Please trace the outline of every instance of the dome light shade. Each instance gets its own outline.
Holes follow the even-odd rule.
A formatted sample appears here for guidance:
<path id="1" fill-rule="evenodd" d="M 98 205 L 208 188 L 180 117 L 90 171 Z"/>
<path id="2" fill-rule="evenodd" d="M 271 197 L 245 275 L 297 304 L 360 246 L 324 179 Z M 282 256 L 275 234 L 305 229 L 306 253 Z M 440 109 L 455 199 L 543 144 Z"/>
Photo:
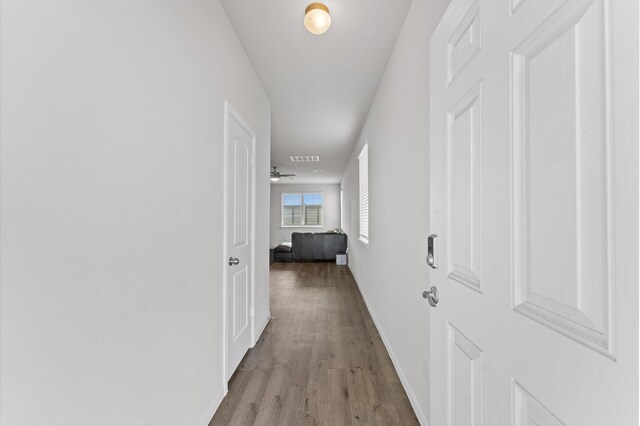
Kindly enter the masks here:
<path id="1" fill-rule="evenodd" d="M 328 30 L 331 24 L 331 18 L 327 6 L 322 3 L 312 3 L 305 9 L 304 25 L 307 30 L 314 35 L 318 35 L 322 34 Z"/>

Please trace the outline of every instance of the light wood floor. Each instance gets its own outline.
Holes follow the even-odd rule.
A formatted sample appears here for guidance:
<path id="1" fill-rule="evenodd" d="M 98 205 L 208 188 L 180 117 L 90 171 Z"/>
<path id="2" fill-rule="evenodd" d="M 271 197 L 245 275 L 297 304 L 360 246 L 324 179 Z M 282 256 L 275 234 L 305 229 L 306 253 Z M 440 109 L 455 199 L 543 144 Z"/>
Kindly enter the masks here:
<path id="1" fill-rule="evenodd" d="M 323 262 L 282 262 L 273 264 L 270 277 L 271 313 L 273 317 L 256 346 L 247 353 L 229 383 L 229 391 L 209 425 L 413 425 L 418 424 L 405 392 L 357 287 L 347 267 Z"/>

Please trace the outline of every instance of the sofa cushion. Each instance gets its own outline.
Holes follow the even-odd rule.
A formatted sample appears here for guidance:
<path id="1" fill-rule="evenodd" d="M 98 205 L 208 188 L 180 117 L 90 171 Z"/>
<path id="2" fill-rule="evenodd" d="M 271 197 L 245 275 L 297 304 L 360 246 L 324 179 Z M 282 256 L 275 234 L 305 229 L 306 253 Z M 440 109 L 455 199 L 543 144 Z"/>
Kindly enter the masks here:
<path id="1" fill-rule="evenodd" d="M 335 259 L 335 253 L 336 253 L 334 248 L 336 243 L 336 238 L 334 238 L 334 234 L 325 234 L 325 238 L 323 240 L 323 250 L 322 257 L 319 259 L 330 260 Z"/>
<path id="2" fill-rule="evenodd" d="M 334 241 L 333 251 L 332 254 L 333 258 L 335 258 L 335 254 L 338 253 L 346 253 L 347 249 L 347 235 L 345 234 L 335 234 L 333 239 Z"/>
<path id="3" fill-rule="evenodd" d="M 286 243 L 282 243 L 276 247 L 274 248 L 275 253 L 291 253 L 292 249 L 292 243 L 288 242 L 284 242 Z"/>
<path id="4" fill-rule="evenodd" d="M 313 234 L 313 255 L 312 260 L 324 260 L 324 248 L 325 234 L 321 233 Z"/>
<path id="5" fill-rule="evenodd" d="M 303 244 L 302 249 L 301 258 L 307 260 L 312 260 L 313 258 L 313 234 L 311 233 L 304 233 L 302 237 Z"/>

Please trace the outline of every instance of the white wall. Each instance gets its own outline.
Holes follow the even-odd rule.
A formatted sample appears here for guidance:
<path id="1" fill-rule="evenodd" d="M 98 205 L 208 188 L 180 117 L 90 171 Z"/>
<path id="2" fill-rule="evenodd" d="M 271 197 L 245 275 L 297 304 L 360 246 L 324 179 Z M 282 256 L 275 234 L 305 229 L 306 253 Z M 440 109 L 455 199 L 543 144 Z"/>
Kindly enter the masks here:
<path id="1" fill-rule="evenodd" d="M 340 184 L 271 184 L 271 209 L 270 244 L 273 246 L 281 243 L 285 241 L 291 241 L 291 234 L 294 232 L 323 232 L 341 227 L 340 226 Z M 324 214 L 322 227 L 281 227 L 281 193 L 300 193 L 302 192 L 322 192 L 324 195 Z"/>
<path id="2" fill-rule="evenodd" d="M 39 0 L 35 1 L 3 0 L 1 14 L 1 353 L 0 424 L 5 425 L 198 425 L 208 421 L 223 393 L 222 349 L 223 111 L 227 98 L 257 133 L 257 170 L 269 170 L 271 106 L 220 3 L 216 0 L 112 0 L 103 2 Z M 263 323 L 268 313 L 268 219 L 265 214 L 257 225 L 257 295 L 263 302 L 256 307 L 257 323 Z M 269 211 L 269 180 L 257 181 L 257 211 Z"/>
<path id="3" fill-rule="evenodd" d="M 414 0 L 402 29 L 355 149 L 343 178 L 345 231 L 349 236 L 350 268 L 384 339 L 420 420 L 425 424 L 428 417 L 429 387 L 423 373 L 423 357 L 428 354 L 428 322 L 429 308 L 420 293 L 429 287 L 427 282 L 426 247 L 428 207 L 428 166 L 429 38 L 448 4 L 447 0 Z M 358 156 L 366 139 L 369 145 L 369 199 L 370 219 L 368 248 L 357 241 L 359 225 L 358 200 Z"/>

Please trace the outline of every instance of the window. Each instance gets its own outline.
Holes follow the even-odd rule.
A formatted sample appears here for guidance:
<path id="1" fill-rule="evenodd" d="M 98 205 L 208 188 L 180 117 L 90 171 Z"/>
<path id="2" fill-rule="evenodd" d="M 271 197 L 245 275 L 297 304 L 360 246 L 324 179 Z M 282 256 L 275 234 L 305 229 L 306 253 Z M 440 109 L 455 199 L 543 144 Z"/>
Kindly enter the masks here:
<path id="1" fill-rule="evenodd" d="M 358 158 L 359 164 L 359 210 L 360 214 L 359 227 L 359 240 L 363 243 L 368 246 L 369 240 L 369 211 L 368 188 L 368 145 L 365 144 Z"/>
<path id="2" fill-rule="evenodd" d="M 323 193 L 282 193 L 282 217 L 281 226 L 323 226 Z"/>
<path id="3" fill-rule="evenodd" d="M 344 229 L 344 211 L 343 194 L 343 190 L 341 187 L 340 192 L 340 228 L 343 229 Z"/>

